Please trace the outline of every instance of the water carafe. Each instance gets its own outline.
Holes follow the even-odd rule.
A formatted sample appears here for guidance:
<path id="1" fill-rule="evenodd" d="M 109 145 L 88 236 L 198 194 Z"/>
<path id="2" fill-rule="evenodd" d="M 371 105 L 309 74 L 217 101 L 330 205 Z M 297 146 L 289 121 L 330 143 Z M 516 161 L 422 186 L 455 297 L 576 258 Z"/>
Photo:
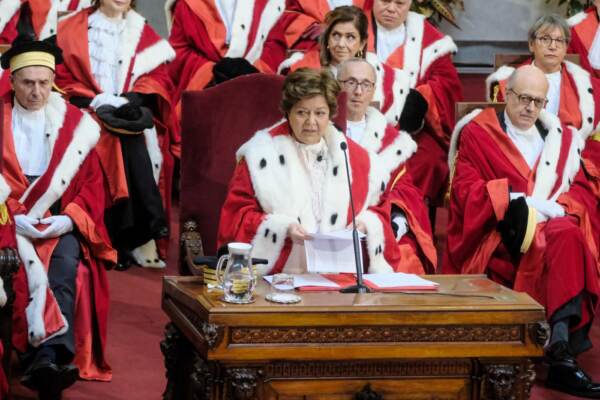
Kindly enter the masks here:
<path id="1" fill-rule="evenodd" d="M 245 243 L 234 243 L 228 243 L 228 255 L 223 255 L 218 261 L 216 273 L 218 281 L 224 292 L 223 300 L 230 303 L 243 304 L 254 302 L 253 294 L 256 283 L 256 278 L 252 266 L 251 255 L 252 245 Z M 223 272 L 223 265 L 226 261 L 227 263 Z"/>

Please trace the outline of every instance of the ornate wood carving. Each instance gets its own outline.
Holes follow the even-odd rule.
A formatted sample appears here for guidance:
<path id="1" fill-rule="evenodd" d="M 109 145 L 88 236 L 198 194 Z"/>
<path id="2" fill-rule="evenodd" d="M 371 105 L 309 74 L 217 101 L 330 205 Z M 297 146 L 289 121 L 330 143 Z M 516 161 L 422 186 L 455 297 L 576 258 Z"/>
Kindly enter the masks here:
<path id="1" fill-rule="evenodd" d="M 520 378 L 522 387 L 522 391 L 525 399 L 530 399 L 531 389 L 536 378 L 535 367 L 534 363 L 529 359 L 525 362 L 525 367 L 521 373 Z"/>
<path id="2" fill-rule="evenodd" d="M 228 399 L 233 400 L 249 400 L 258 398 L 255 395 L 259 377 L 261 371 L 249 368 L 229 368 L 227 372 L 229 384 L 228 391 Z"/>
<path id="3" fill-rule="evenodd" d="M 291 327 L 231 328 L 231 344 L 272 344 L 295 343 L 335 343 L 418 342 L 504 342 L 521 341 L 523 337 L 522 328 L 518 325 L 504 325 L 500 326 L 395 326 L 347 327 Z"/>
<path id="4" fill-rule="evenodd" d="M 216 380 L 217 380 L 212 371 L 208 363 L 195 353 L 190 376 L 190 382 L 191 400 L 201 400 L 212 399 L 213 386 Z"/>
<path id="5" fill-rule="evenodd" d="M 209 349 L 214 349 L 220 342 L 222 338 L 222 333 L 223 329 L 216 325 L 207 322 L 202 315 L 200 315 L 182 304 L 178 303 L 178 308 L 195 328 L 206 343 Z"/>
<path id="6" fill-rule="evenodd" d="M 193 275 L 203 277 L 203 269 L 193 261 L 195 257 L 204 255 L 202 242 L 197 223 L 191 219 L 183 223 L 180 239 L 181 257 L 180 273 L 183 275 L 189 275 L 190 273 Z"/>
<path id="7" fill-rule="evenodd" d="M 354 395 L 354 400 L 384 400 L 383 396 L 372 390 L 370 384 L 367 384 L 362 390 Z"/>
<path id="8" fill-rule="evenodd" d="M 175 399 L 174 394 L 174 388 L 176 384 L 176 377 L 180 350 L 179 348 L 182 337 L 180 332 L 177 328 L 174 323 L 168 323 L 165 328 L 165 338 L 160 344 L 161 352 L 163 353 L 167 382 L 165 390 L 163 393 L 163 400 L 170 400 Z"/>
<path id="9" fill-rule="evenodd" d="M 516 400 L 517 376 L 519 372 L 519 366 L 508 364 L 498 364 L 496 365 L 487 365 L 484 367 L 485 375 L 484 382 L 485 400 Z"/>
<path id="10" fill-rule="evenodd" d="M 544 347 L 549 339 L 550 335 L 550 327 L 547 321 L 540 321 L 539 322 L 529 325 L 529 333 L 530 337 L 534 343 L 541 347 Z"/>
<path id="11" fill-rule="evenodd" d="M 365 362 L 357 361 L 335 362 L 272 362 L 264 366 L 264 379 L 281 379 L 292 378 L 299 379 L 322 378 L 335 378 L 394 377 L 417 376 L 470 376 L 473 364 L 468 360 L 416 360 L 414 361 L 391 361 L 381 362 L 369 361 Z"/>

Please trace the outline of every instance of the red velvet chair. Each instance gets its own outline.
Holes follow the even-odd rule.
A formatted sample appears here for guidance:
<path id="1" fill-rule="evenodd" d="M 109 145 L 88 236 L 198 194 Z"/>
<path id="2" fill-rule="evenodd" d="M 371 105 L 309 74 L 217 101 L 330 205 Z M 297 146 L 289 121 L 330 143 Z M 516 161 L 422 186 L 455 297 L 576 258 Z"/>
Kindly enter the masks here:
<path id="1" fill-rule="evenodd" d="M 216 239 L 221 208 L 226 196 L 229 182 L 235 167 L 235 151 L 258 130 L 272 125 L 283 117 L 279 107 L 284 77 L 276 75 L 255 74 L 243 76 L 199 92 L 187 92 L 182 95 L 182 148 L 181 167 L 180 212 L 181 247 L 179 265 L 181 275 L 200 271 L 193 265 L 193 258 L 205 254 L 211 255 L 216 254 Z M 334 121 L 339 128 L 346 129 L 345 96 L 340 96 L 337 116 Z"/>

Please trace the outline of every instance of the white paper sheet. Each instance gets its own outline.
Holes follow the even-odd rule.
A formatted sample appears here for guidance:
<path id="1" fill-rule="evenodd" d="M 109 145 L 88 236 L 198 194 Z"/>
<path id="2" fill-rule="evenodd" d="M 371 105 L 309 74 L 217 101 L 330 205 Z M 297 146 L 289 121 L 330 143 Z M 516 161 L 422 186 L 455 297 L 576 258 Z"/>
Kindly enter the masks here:
<path id="1" fill-rule="evenodd" d="M 339 288 L 340 286 L 336 283 L 318 274 L 293 274 L 294 288 L 309 287 L 332 287 Z M 273 275 L 265 276 L 263 278 L 272 285 Z"/>
<path id="2" fill-rule="evenodd" d="M 352 230 L 342 230 L 325 233 L 317 233 L 311 234 L 313 239 L 304 241 L 306 255 L 307 269 L 308 272 L 328 273 L 355 273 L 356 270 L 352 234 Z M 359 238 L 365 237 L 365 234 L 359 233 Z M 362 249 L 359 247 L 360 255 L 362 260 Z"/>
<path id="3" fill-rule="evenodd" d="M 419 276 L 414 274 L 400 273 L 381 273 L 377 274 L 363 274 L 364 281 L 368 281 L 380 289 L 391 288 L 402 288 L 404 287 L 413 289 L 417 288 L 428 289 L 435 289 L 439 284 L 422 278 Z"/>

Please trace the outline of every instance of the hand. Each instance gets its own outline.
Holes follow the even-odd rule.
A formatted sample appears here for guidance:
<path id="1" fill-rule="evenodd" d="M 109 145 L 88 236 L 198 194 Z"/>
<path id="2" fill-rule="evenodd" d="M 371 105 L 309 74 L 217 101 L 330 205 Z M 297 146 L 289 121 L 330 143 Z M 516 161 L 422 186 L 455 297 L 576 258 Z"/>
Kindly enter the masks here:
<path id="1" fill-rule="evenodd" d="M 356 221 L 356 227 L 357 231 L 362 233 L 366 235 L 367 233 L 367 227 L 365 223 L 361 221 Z M 349 229 L 352 229 L 352 225 L 349 225 Z"/>
<path id="2" fill-rule="evenodd" d="M 41 221 L 37 220 L 39 219 L 33 218 L 23 214 L 14 215 L 14 219 L 16 227 L 16 232 L 21 235 L 29 238 L 36 239 L 43 237 L 40 231 L 33 226 Z"/>
<path id="3" fill-rule="evenodd" d="M 408 231 L 408 224 L 407 220 L 405 216 L 401 214 L 398 214 L 392 218 L 392 220 L 391 224 L 395 234 L 396 241 L 399 241 Z"/>
<path id="4" fill-rule="evenodd" d="M 554 201 L 540 199 L 529 196 L 525 198 L 528 206 L 535 208 L 537 212 L 538 222 L 542 222 L 546 220 L 564 216 L 565 214 L 564 208 L 561 205 Z"/>
<path id="5" fill-rule="evenodd" d="M 306 230 L 299 224 L 293 223 L 288 228 L 287 235 L 291 238 L 294 243 L 303 243 L 303 241 L 307 240 L 311 240 L 312 238 Z"/>
<path id="6" fill-rule="evenodd" d="M 105 105 L 109 105 L 117 108 L 129 102 L 125 97 L 117 96 L 107 93 L 100 93 L 94 97 L 91 103 L 90 102 L 90 106 L 95 112 L 98 107 Z"/>
<path id="7" fill-rule="evenodd" d="M 41 231 L 42 238 L 53 238 L 61 236 L 72 231 L 73 229 L 73 223 L 70 217 L 63 215 L 57 215 L 46 218 L 40 220 L 40 223 L 43 224 L 49 225 L 42 233 Z"/>

